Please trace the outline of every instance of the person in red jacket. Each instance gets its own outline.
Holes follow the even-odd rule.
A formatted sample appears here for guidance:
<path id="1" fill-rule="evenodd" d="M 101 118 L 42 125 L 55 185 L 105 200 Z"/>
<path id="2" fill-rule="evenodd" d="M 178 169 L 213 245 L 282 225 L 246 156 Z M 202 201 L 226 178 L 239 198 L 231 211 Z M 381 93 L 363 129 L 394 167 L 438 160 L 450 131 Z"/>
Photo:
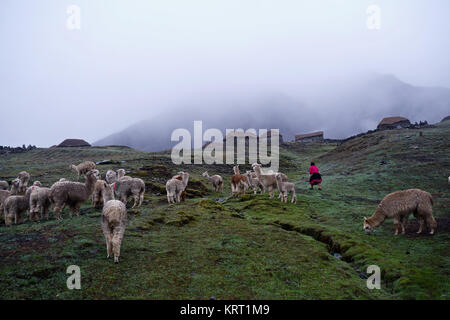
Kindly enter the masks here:
<path id="1" fill-rule="evenodd" d="M 322 178 L 319 172 L 319 170 L 317 166 L 316 167 L 314 162 L 311 162 L 311 166 L 309 168 L 310 179 L 309 182 L 311 186 L 311 191 L 313 188 L 313 186 L 317 184 L 319 189 L 320 190 L 321 190 L 321 186 Z"/>

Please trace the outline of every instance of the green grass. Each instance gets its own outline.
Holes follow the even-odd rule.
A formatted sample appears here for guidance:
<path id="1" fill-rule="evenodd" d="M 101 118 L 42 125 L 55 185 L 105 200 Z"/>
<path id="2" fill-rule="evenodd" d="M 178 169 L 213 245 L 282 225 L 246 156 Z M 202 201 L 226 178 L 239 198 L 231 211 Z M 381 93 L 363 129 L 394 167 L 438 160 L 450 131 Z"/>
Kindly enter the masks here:
<path id="1" fill-rule="evenodd" d="M 230 198 L 229 178 L 232 172 L 231 166 L 186 165 L 179 167 L 172 165 L 169 153 L 146 153 L 119 147 L 75 149 L 40 149 L 17 155 L 0 156 L 0 179 L 12 179 L 24 168 L 32 174 L 32 181 L 39 180 L 47 187 L 62 177 L 76 179 L 76 174 L 68 168 L 69 164 L 87 160 L 113 160 L 113 164 L 97 166 L 103 174 L 110 168 L 125 168 L 134 176 L 145 179 L 147 190 L 143 207 L 130 210 L 119 265 L 106 258 L 106 248 L 100 226 L 100 210 L 84 205 L 80 216 L 70 219 L 66 210 L 63 221 L 50 220 L 37 223 L 28 222 L 10 227 L 0 226 L 0 299 L 166 299 L 240 299 L 448 299 L 450 260 L 448 228 L 450 200 L 447 178 L 450 165 L 450 126 L 444 124 L 423 131 L 423 136 L 416 130 L 395 130 L 375 133 L 351 140 L 339 146 L 332 144 L 286 144 L 281 149 L 280 168 L 297 186 L 297 204 L 283 204 L 278 199 L 249 193 L 238 198 Z M 437 235 L 414 235 L 418 227 L 412 217 L 405 236 L 394 236 L 392 221 L 388 221 L 371 236 L 365 235 L 362 229 L 362 217 L 371 215 L 381 198 L 392 191 L 414 187 L 432 192 L 434 200 L 434 214 L 438 221 Z M 166 180 L 180 170 L 187 170 L 191 174 L 186 203 L 167 205 L 164 185 Z M 315 160 L 324 177 L 323 191 L 308 191 L 307 170 L 310 160 Z M 366 267 L 373 264 L 378 265 L 382 272 L 382 290 L 369 290 L 366 286 Z M 226 182 L 224 193 L 213 192 L 211 186 L 200 175 L 205 170 L 223 175 Z M 73 263 L 81 268 L 81 290 L 68 290 L 66 268 Z"/>

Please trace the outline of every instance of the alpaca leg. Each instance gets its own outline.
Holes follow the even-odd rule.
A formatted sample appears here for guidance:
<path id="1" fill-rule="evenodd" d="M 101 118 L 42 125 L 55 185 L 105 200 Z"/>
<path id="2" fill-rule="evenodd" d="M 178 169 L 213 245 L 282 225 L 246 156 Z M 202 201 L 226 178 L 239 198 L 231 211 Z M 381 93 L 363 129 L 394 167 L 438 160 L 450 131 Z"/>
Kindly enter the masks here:
<path id="1" fill-rule="evenodd" d="M 138 206 L 141 206 L 143 202 L 144 198 L 144 192 L 143 190 L 140 194 L 139 198 L 139 202 Z"/>
<path id="2" fill-rule="evenodd" d="M 294 203 L 298 202 L 297 201 L 296 195 L 294 192 L 293 194 L 291 202 Z"/>
<path id="3" fill-rule="evenodd" d="M 399 227 L 399 222 L 397 218 L 394 218 L 394 222 L 393 220 L 395 231 L 394 235 L 398 235 Z"/>
<path id="4" fill-rule="evenodd" d="M 418 234 L 422 233 L 423 228 L 425 220 L 424 222 L 424 219 L 423 219 L 419 217 L 418 219 L 419 221 L 419 230 L 417 231 L 417 235 Z"/>
<path id="5" fill-rule="evenodd" d="M 425 219 L 427 225 L 430 230 L 429 234 L 434 234 L 435 228 L 437 227 L 437 223 L 432 215 L 427 215 Z"/>
<path id="6" fill-rule="evenodd" d="M 53 209 L 53 213 L 56 219 L 60 220 L 61 219 L 62 219 L 60 214 L 61 210 L 61 209 L 56 203 Z"/>
<path id="7" fill-rule="evenodd" d="M 114 262 L 117 263 L 119 262 L 120 251 L 121 243 L 123 238 L 124 230 L 123 226 L 119 226 L 119 227 L 114 229 L 112 240 L 113 249 L 114 257 Z"/>
<path id="8" fill-rule="evenodd" d="M 105 239 L 107 251 L 107 258 L 109 258 L 111 254 L 111 248 L 112 250 L 111 243 L 111 233 L 107 222 L 105 221 L 103 221 L 104 218 L 102 217 L 102 221 L 101 225 L 102 229 Z"/>

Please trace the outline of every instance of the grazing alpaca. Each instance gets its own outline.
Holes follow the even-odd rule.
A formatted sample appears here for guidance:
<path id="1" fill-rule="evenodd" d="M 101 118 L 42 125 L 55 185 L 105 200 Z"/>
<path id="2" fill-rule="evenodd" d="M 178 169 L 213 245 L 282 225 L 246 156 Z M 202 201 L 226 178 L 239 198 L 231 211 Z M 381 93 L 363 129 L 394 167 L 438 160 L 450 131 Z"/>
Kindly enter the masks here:
<path id="1" fill-rule="evenodd" d="M 78 178 L 77 176 L 77 181 L 79 181 L 80 175 L 84 174 L 84 175 L 88 172 L 95 169 L 96 166 L 94 162 L 89 161 L 85 161 L 77 165 L 71 165 L 68 167 L 73 169 L 77 172 Z"/>
<path id="2" fill-rule="evenodd" d="M 108 170 L 106 173 L 105 179 L 108 184 L 110 184 L 114 183 L 117 179 L 117 175 L 115 171 L 113 170 Z"/>
<path id="3" fill-rule="evenodd" d="M 30 197 L 31 192 L 33 187 L 29 187 L 26 191 L 25 195 L 12 195 L 5 199 L 3 206 L 4 206 L 5 224 L 7 225 L 11 225 L 14 219 L 14 224 L 22 223 L 24 220 L 24 216 L 25 212 L 29 209 Z"/>
<path id="4" fill-rule="evenodd" d="M 201 175 L 203 176 L 210 182 L 212 183 L 214 190 L 215 191 L 223 191 L 223 178 L 219 175 L 209 176 L 208 172 L 206 171 Z"/>
<path id="5" fill-rule="evenodd" d="M 7 198 L 13 194 L 9 191 L 7 190 L 0 190 L 0 213 L 3 212 L 4 204 L 4 202 L 6 199 Z"/>
<path id="6" fill-rule="evenodd" d="M 169 179 L 166 183 L 166 188 L 168 203 L 171 204 L 169 203 L 181 202 L 181 195 L 182 193 L 185 189 L 188 183 L 189 177 L 189 173 L 185 172 L 180 172 L 179 174 L 181 178 L 181 180 L 179 180 L 177 176 L 175 176 L 176 178 Z"/>
<path id="7" fill-rule="evenodd" d="M 19 194 L 19 190 L 20 180 L 17 178 L 13 180 L 11 184 L 11 193 L 12 195 L 16 195 Z"/>
<path id="8" fill-rule="evenodd" d="M 254 163 L 252 167 L 256 174 L 259 180 L 262 184 L 264 188 L 268 190 L 270 198 L 273 198 L 275 189 L 279 187 L 277 185 L 277 180 L 275 174 L 263 174 L 261 169 L 261 165 Z"/>
<path id="9" fill-rule="evenodd" d="M 23 172 L 20 172 L 17 178 L 19 181 L 18 193 L 25 193 L 30 178 L 30 174 L 25 171 L 21 171 Z"/>
<path id="10" fill-rule="evenodd" d="M 104 201 L 101 224 L 103 232 L 105 237 L 107 250 L 107 259 L 114 253 L 114 262 L 119 263 L 120 250 L 122 241 L 126 227 L 127 217 L 127 212 L 125 204 L 122 202 L 114 199 L 114 194 L 111 186 L 106 182 L 101 180 L 101 196 Z"/>
<path id="11" fill-rule="evenodd" d="M 6 181 L 0 181 L 0 190 L 8 190 L 9 188 L 9 183 Z"/>
<path id="12" fill-rule="evenodd" d="M 30 198 L 30 221 L 39 220 L 38 213 L 41 219 L 44 217 L 48 220 L 49 217 L 48 214 L 51 204 L 50 196 L 51 190 L 50 188 L 42 187 L 38 187 L 34 186 L 31 193 Z"/>
<path id="13" fill-rule="evenodd" d="M 233 167 L 234 174 L 231 178 L 231 183 L 232 197 L 241 193 L 245 193 L 249 186 L 249 182 L 246 176 L 240 174 L 238 165 L 237 165 Z"/>
<path id="14" fill-rule="evenodd" d="M 288 194 L 290 193 L 292 198 L 291 201 L 292 203 L 296 203 L 295 185 L 292 183 L 283 181 L 283 174 L 281 173 L 277 173 L 276 176 L 278 189 L 280 190 L 281 200 L 283 202 L 287 203 Z"/>
<path id="15" fill-rule="evenodd" d="M 264 193 L 265 191 L 264 187 L 260 182 L 256 175 L 256 173 L 249 171 L 245 171 L 247 172 L 243 175 L 246 177 L 249 182 L 250 187 L 253 189 L 255 195 L 256 193 L 257 195 L 257 190 L 259 189 L 261 193 Z"/>
<path id="16" fill-rule="evenodd" d="M 71 218 L 74 211 L 78 217 L 79 215 L 79 211 L 82 204 L 89 199 L 93 192 L 96 180 L 95 174 L 91 171 L 88 171 L 85 175 L 86 179 L 85 183 L 74 182 L 70 181 L 58 182 L 52 185 L 51 189 L 50 198 L 54 206 L 54 214 L 57 219 L 62 219 L 60 213 L 67 204 L 70 208 L 70 216 Z"/>
<path id="17" fill-rule="evenodd" d="M 403 235 L 405 232 L 405 226 L 411 212 L 417 220 L 419 220 L 420 226 L 417 233 L 421 233 L 425 223 L 430 229 L 430 234 L 434 234 L 434 231 L 437 225 L 432 213 L 432 208 L 433 202 L 431 194 L 419 189 L 410 189 L 391 193 L 384 197 L 378 206 L 374 214 L 369 218 L 364 217 L 363 228 L 368 235 L 373 228 L 377 227 L 383 223 L 386 218 L 394 218 L 395 235 L 397 235 L 401 226 Z"/>
<path id="18" fill-rule="evenodd" d="M 119 200 L 123 202 L 126 206 L 129 197 L 133 197 L 134 201 L 132 208 L 136 206 L 141 206 L 144 198 L 145 188 L 145 184 L 143 180 L 139 178 L 134 178 L 126 179 L 123 177 L 112 184 L 114 191 Z"/>

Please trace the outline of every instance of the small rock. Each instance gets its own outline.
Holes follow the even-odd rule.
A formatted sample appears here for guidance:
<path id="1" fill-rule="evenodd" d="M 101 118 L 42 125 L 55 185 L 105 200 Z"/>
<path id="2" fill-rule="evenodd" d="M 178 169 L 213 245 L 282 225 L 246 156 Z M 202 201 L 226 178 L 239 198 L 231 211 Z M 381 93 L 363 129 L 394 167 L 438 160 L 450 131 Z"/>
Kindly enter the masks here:
<path id="1" fill-rule="evenodd" d="M 342 255 L 338 253 L 333 253 L 333 256 L 338 259 L 340 259 L 338 260 L 342 259 Z"/>

